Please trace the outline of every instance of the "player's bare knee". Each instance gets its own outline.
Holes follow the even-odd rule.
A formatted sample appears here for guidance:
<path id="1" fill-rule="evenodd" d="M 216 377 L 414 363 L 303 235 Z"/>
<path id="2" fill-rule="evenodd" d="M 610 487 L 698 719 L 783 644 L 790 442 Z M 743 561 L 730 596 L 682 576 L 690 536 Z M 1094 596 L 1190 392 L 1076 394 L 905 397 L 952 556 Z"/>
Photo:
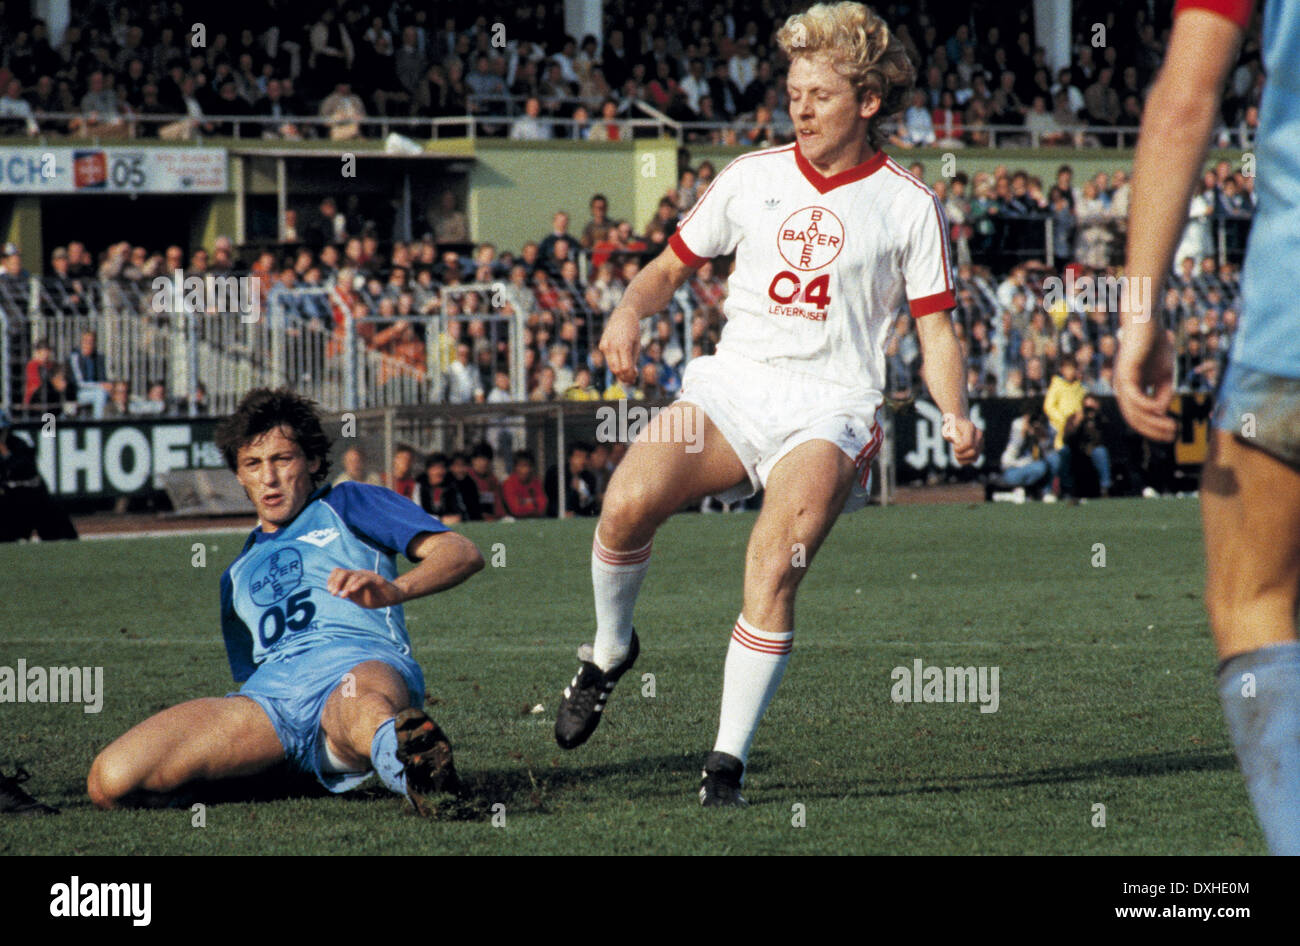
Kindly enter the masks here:
<path id="1" fill-rule="evenodd" d="M 118 802 L 135 788 L 131 775 L 110 750 L 106 750 L 98 755 L 93 762 L 87 777 L 87 792 L 93 804 L 98 808 L 106 810 L 116 807 Z"/>
<path id="2" fill-rule="evenodd" d="M 659 523 L 660 517 L 657 512 L 650 491 L 640 484 L 627 484 L 606 494 L 598 527 L 598 533 L 601 544 L 608 548 L 624 550 L 648 542 L 647 532 L 652 536 Z"/>
<path id="3" fill-rule="evenodd" d="M 783 556 L 769 553 L 764 555 L 751 556 L 747 564 L 745 580 L 746 593 L 758 599 L 786 604 L 792 600 L 805 570 L 792 555 Z"/>

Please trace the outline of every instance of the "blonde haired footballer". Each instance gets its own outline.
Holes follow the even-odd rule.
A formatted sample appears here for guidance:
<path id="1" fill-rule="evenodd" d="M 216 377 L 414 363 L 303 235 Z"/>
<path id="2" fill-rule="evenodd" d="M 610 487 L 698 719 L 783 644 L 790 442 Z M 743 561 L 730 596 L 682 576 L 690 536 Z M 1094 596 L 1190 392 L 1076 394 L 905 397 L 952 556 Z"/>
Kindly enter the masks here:
<path id="1" fill-rule="evenodd" d="M 758 723 L 778 687 L 793 644 L 795 592 L 811 560 L 846 503 L 863 504 L 870 464 L 882 438 L 876 415 L 885 385 L 884 347 L 892 316 L 905 304 L 916 319 L 928 390 L 945 416 L 944 433 L 960 463 L 972 463 L 980 453 L 981 435 L 968 418 L 961 351 L 950 323 L 954 294 L 944 215 L 935 194 L 880 151 L 880 120 L 899 111 L 915 76 L 913 66 L 883 20 L 862 3 L 819 4 L 787 20 L 777 37 L 790 62 L 787 84 L 796 143 L 742 155 L 722 171 L 683 220 L 666 250 L 636 277 L 611 315 L 599 345 L 612 372 L 625 383 L 636 377 L 641 320 L 660 312 L 693 271 L 715 255 L 736 254 L 724 309 L 727 320 L 715 355 L 691 360 L 678 400 L 643 431 L 611 478 L 593 543 L 592 568 L 597 626 L 595 640 L 564 696 L 556 722 L 556 740 L 564 749 L 579 746 L 593 733 L 614 684 L 635 662 L 640 646 L 631 618 L 658 526 L 683 504 L 711 495 L 738 498 L 766 490 L 746 553 L 742 611 L 735 622 L 726 659 L 719 731 L 705 765 L 700 796 L 705 807 L 746 805 L 740 792 L 746 760 Z M 688 451 L 670 433 L 690 429 L 704 434 Z"/>

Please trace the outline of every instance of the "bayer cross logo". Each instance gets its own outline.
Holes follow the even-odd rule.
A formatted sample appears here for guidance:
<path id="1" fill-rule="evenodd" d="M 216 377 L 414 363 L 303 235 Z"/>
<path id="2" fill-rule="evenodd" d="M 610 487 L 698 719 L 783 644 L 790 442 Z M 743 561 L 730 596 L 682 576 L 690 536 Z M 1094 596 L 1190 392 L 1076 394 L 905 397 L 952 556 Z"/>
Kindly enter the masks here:
<path id="1" fill-rule="evenodd" d="M 273 604 L 294 590 L 303 579 L 303 565 L 301 556 L 296 549 L 287 548 L 274 551 L 258 565 L 249 583 L 250 594 L 255 604 L 262 607 Z"/>
<path id="2" fill-rule="evenodd" d="M 820 269 L 833 261 L 843 248 L 844 228 L 840 220 L 828 209 L 814 206 L 803 208 L 793 213 L 783 222 L 778 231 L 778 249 L 785 261 L 795 269 L 807 271 Z"/>

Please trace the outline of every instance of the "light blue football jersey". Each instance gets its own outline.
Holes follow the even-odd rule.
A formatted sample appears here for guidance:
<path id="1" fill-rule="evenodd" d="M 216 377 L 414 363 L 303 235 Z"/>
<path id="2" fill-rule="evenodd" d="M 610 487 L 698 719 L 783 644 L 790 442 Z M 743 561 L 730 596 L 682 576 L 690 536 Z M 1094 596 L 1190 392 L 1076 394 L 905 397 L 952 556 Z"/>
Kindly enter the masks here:
<path id="1" fill-rule="evenodd" d="M 347 482 L 317 489 L 294 521 L 274 532 L 253 531 L 221 580 L 221 614 L 223 635 L 235 681 L 245 682 L 262 662 L 288 659 L 334 643 L 383 643 L 409 656 L 411 649 L 401 606 L 371 609 L 329 594 L 326 583 L 334 568 L 373 570 L 390 581 L 397 577 L 396 553 L 405 553 L 411 540 L 421 533 L 448 532 L 448 528 L 413 502 L 384 487 Z"/>
<path id="2" fill-rule="evenodd" d="M 1272 0 L 1264 5 L 1261 54 L 1267 78 L 1262 97 L 1255 151 L 1257 207 L 1248 241 L 1242 276 L 1242 312 L 1230 355 L 1231 361 L 1266 373 L 1289 378 L 1300 378 L 1300 313 L 1297 309 L 1297 292 L 1290 282 L 1300 270 L 1300 3 Z"/>

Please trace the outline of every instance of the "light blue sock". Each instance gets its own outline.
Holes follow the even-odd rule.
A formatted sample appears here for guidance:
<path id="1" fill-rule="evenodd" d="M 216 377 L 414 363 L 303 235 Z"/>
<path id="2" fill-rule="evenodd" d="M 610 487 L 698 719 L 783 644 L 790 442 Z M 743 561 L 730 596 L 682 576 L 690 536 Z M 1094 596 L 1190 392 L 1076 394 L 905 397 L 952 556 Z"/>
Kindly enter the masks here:
<path id="1" fill-rule="evenodd" d="M 1253 805 L 1272 855 L 1300 855 L 1300 642 L 1290 642 L 1235 656 L 1222 665 L 1218 674 L 1218 691 L 1226 716 L 1229 730 Z"/>
<path id="2" fill-rule="evenodd" d="M 406 795 L 406 778 L 403 764 L 397 759 L 397 736 L 395 726 L 395 719 L 389 719 L 378 727 L 373 738 L 370 754 L 372 766 L 382 781 L 392 792 L 402 795 Z"/>

